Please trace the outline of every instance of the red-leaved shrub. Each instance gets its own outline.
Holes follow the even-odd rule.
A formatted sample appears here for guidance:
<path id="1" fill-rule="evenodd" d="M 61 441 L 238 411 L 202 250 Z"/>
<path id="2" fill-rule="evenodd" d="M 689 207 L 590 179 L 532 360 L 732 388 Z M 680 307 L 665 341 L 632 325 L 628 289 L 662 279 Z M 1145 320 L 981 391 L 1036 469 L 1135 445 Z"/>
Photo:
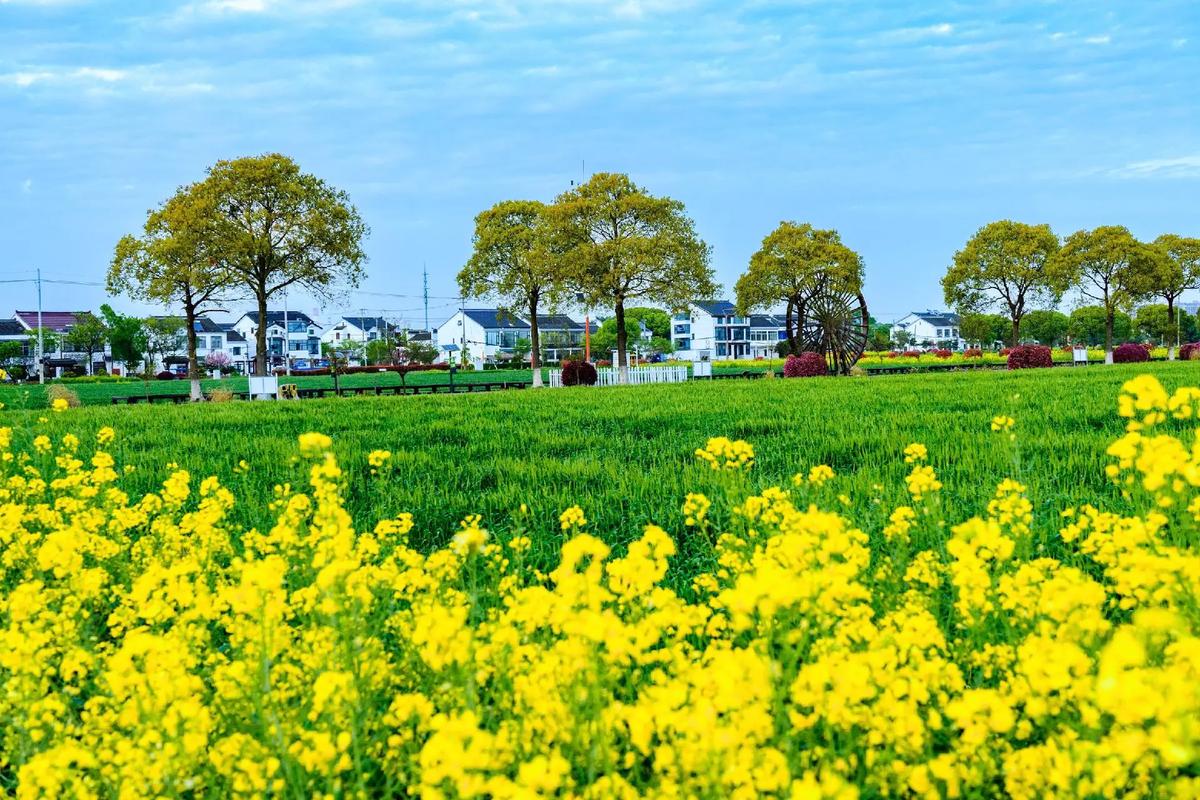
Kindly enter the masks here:
<path id="1" fill-rule="evenodd" d="M 1200 342 L 1184 343 L 1180 348 L 1178 355 L 1180 359 L 1187 360 L 1200 359 Z"/>
<path id="2" fill-rule="evenodd" d="M 892 350 L 887 353 L 887 358 L 893 359 L 901 357 L 900 351 Z"/>
<path id="3" fill-rule="evenodd" d="M 964 358 L 981 358 L 983 355 L 982 349 L 978 348 L 969 348 L 963 351 Z"/>
<path id="4" fill-rule="evenodd" d="M 156 374 L 156 380 L 173 380 L 177 378 L 176 374 L 170 371 L 165 370 Z"/>
<path id="5" fill-rule="evenodd" d="M 561 377 L 564 386 L 572 386 L 581 385 L 588 386 L 595 385 L 598 379 L 596 367 L 588 361 L 569 361 L 563 361 Z"/>
<path id="6" fill-rule="evenodd" d="M 1113 351 L 1113 363 L 1135 363 L 1148 361 L 1150 357 L 1150 352 L 1148 347 L 1142 344 L 1130 343 L 1124 343 L 1115 347 Z"/>
<path id="7" fill-rule="evenodd" d="M 948 359 L 952 357 L 953 353 L 950 349 L 936 349 L 931 352 L 936 357 L 940 359 Z"/>
<path id="8" fill-rule="evenodd" d="M 922 351 L 916 350 L 907 350 L 902 353 L 902 356 L 907 357 L 914 358 L 918 358 L 923 355 Z"/>
<path id="9" fill-rule="evenodd" d="M 822 355 L 814 352 L 803 352 L 798 355 L 789 355 L 784 364 L 784 377 L 804 377 L 825 376 L 828 371 L 825 359 Z"/>
<path id="10" fill-rule="evenodd" d="M 1039 345 L 1022 345 L 1009 349 L 1007 366 L 1010 370 L 1018 369 L 1052 367 L 1053 365 L 1051 349 L 1047 346 Z"/>

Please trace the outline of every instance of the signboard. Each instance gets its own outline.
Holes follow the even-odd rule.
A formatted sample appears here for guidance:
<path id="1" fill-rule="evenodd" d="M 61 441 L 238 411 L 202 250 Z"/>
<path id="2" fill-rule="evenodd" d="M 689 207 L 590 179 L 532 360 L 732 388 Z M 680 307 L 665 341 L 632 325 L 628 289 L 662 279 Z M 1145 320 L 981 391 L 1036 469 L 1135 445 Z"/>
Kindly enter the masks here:
<path id="1" fill-rule="evenodd" d="M 249 394 L 252 399 L 277 399 L 279 388 L 278 376 L 249 376 Z"/>

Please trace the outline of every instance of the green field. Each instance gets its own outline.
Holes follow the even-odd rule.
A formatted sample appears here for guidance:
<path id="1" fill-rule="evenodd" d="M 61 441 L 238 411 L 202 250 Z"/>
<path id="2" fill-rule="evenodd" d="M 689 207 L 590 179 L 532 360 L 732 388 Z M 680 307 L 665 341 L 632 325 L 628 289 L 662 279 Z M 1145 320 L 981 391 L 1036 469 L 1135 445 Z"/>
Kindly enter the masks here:
<path id="1" fill-rule="evenodd" d="M 718 519 L 729 513 L 720 500 L 725 475 L 704 469 L 692 455 L 711 435 L 745 439 L 756 447 L 757 464 L 748 479 L 755 487 L 787 482 L 796 472 L 824 462 L 839 473 L 828 500 L 843 492 L 853 500 L 849 512 L 866 530 L 878 530 L 887 511 L 903 499 L 905 467 L 900 453 L 909 442 L 923 442 L 955 506 L 948 515 L 954 521 L 982 510 L 999 480 L 1010 475 L 1028 483 L 1039 522 L 1053 521 L 1057 510 L 1089 500 L 1119 509 L 1121 497 L 1104 479 L 1105 446 L 1123 430 L 1114 408 L 1121 383 L 1146 371 L 1160 376 L 1167 388 L 1200 384 L 1200 368 L 1190 362 L 1021 372 L 993 372 L 813 380 L 754 379 L 621 388 L 551 390 L 456 396 L 346 398 L 298 402 L 83 408 L 60 413 L 4 411 L 19 441 L 38 432 L 90 434 L 105 424 L 117 428 L 119 439 L 113 451 L 119 463 L 138 467 L 127 487 L 151 492 L 174 461 L 197 478 L 215 474 L 238 489 L 238 513 L 247 524 L 266 524 L 273 484 L 305 480 L 296 460 L 296 436 L 309 430 L 328 433 L 348 477 L 349 509 L 360 527 L 402 510 L 414 513 L 421 546 L 445 543 L 465 515 L 479 512 L 497 533 L 527 527 L 539 542 L 555 541 L 559 511 L 577 503 L 585 510 L 592 530 L 617 545 L 629 540 L 650 520 L 682 533 L 679 509 L 686 492 L 709 492 Z M 366 455 L 377 448 L 393 451 L 392 468 L 383 478 L 370 478 Z M 992 416 L 1003 413 L 1017 419 L 1016 447 L 988 429 Z M 675 569 L 689 574 L 708 546 L 685 539 Z M 242 458 L 253 467 L 245 477 L 233 471 Z"/>

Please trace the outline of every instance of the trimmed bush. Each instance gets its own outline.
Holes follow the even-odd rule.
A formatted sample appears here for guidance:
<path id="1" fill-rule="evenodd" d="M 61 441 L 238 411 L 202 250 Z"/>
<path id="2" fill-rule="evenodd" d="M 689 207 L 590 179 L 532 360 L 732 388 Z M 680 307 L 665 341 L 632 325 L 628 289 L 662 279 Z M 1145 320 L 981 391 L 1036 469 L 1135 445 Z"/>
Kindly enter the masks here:
<path id="1" fill-rule="evenodd" d="M 940 359 L 948 359 L 952 357 L 953 353 L 950 349 L 941 348 L 943 349 L 936 349 L 932 351 L 932 355 Z"/>
<path id="2" fill-rule="evenodd" d="M 969 348 L 963 351 L 964 358 L 982 358 L 983 352 L 981 348 Z"/>
<path id="3" fill-rule="evenodd" d="M 596 368 L 591 362 L 581 361 L 564 361 L 562 367 L 562 382 L 564 386 L 574 386 L 578 385 L 591 386 L 597 384 L 598 376 Z"/>
<path id="4" fill-rule="evenodd" d="M 1113 353 L 1113 363 L 1135 363 L 1148 361 L 1150 357 L 1149 349 L 1145 345 L 1133 343 L 1121 344 L 1114 348 Z"/>
<path id="5" fill-rule="evenodd" d="M 165 370 L 156 374 L 156 380 L 175 380 L 177 376 L 175 373 L 168 370 Z"/>
<path id="6" fill-rule="evenodd" d="M 900 354 L 904 357 L 908 357 L 910 358 L 919 359 L 923 354 L 923 352 L 919 350 L 907 350 Z"/>
<path id="7" fill-rule="evenodd" d="M 1021 345 L 1008 350 L 1008 369 L 1047 368 L 1053 366 L 1051 347 L 1040 345 Z"/>
<path id="8" fill-rule="evenodd" d="M 799 355 L 791 355 L 786 359 L 784 367 L 784 378 L 825 376 L 828 372 L 827 364 L 824 357 L 820 354 L 812 352 L 804 352 Z"/>
<path id="9" fill-rule="evenodd" d="M 1200 359 L 1200 342 L 1191 342 L 1183 344 L 1179 349 L 1178 357 L 1183 360 L 1193 360 Z"/>

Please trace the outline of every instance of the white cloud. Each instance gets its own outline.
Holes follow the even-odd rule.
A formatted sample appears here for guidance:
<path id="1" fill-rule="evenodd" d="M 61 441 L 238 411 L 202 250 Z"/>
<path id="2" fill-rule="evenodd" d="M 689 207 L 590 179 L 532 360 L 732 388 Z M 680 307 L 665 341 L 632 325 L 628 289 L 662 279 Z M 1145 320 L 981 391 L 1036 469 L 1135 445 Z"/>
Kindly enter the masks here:
<path id="1" fill-rule="evenodd" d="M 30 178 L 26 178 L 21 184 L 21 190 L 22 194 L 31 194 L 33 187 L 33 180 Z"/>
<path id="2" fill-rule="evenodd" d="M 1114 177 L 1130 179 L 1149 178 L 1193 178 L 1200 177 L 1200 154 L 1195 154 L 1174 158 L 1152 159 L 1134 162 L 1110 171 L 1109 174 Z"/>
<path id="3" fill-rule="evenodd" d="M 1106 34 L 1104 35 L 1098 35 L 1085 38 L 1085 43 L 1095 45 L 1103 45 L 1111 43 L 1111 36 Z"/>

